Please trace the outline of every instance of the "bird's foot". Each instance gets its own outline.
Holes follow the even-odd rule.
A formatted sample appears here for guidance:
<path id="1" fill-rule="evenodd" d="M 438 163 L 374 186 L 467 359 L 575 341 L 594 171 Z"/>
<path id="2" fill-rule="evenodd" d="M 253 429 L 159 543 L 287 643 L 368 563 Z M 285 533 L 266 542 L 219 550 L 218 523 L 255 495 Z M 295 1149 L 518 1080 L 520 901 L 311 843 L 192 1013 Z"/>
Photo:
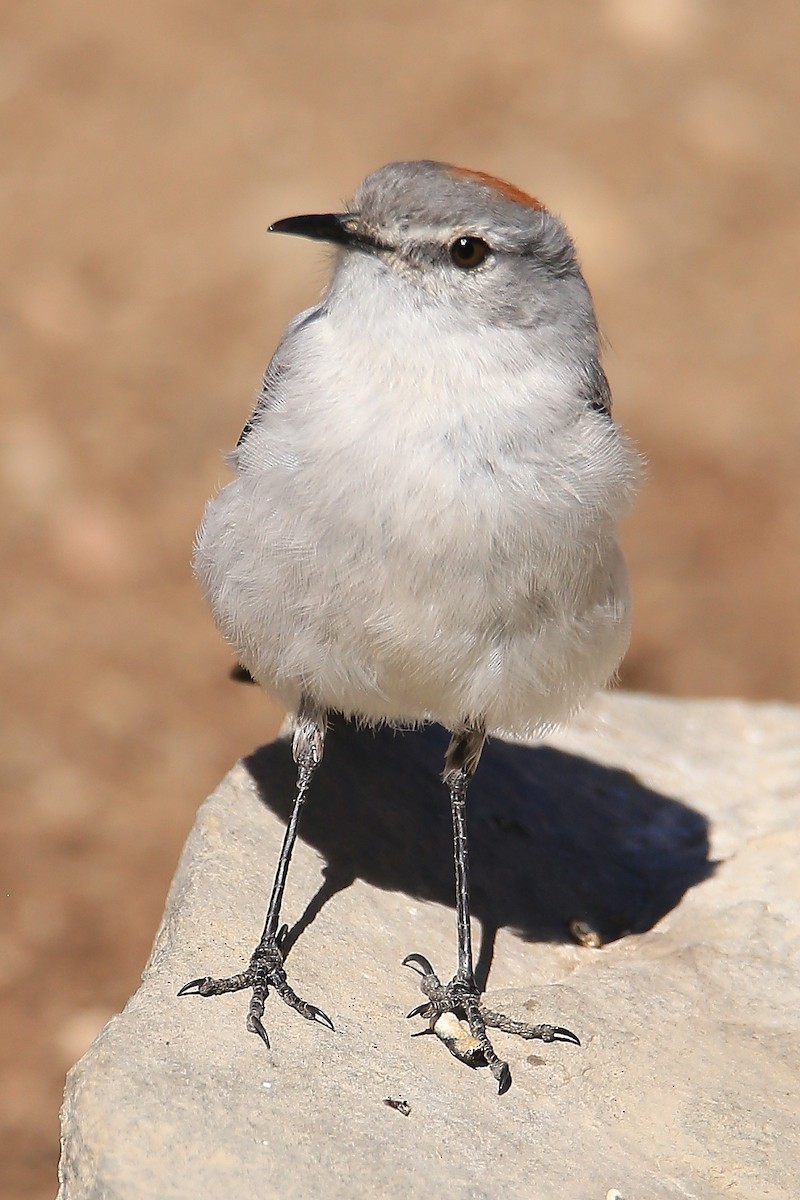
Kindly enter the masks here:
<path id="1" fill-rule="evenodd" d="M 269 1049 L 270 1042 L 262 1021 L 267 996 L 271 986 L 285 1003 L 309 1020 L 320 1022 L 330 1029 L 334 1027 L 329 1017 L 319 1008 L 300 998 L 289 985 L 283 966 L 284 960 L 282 949 L 289 928 L 284 925 L 276 934 L 263 939 L 255 950 L 245 971 L 230 977 L 217 979 L 207 976 L 191 980 L 180 989 L 178 995 L 199 995 L 204 997 L 215 996 L 250 988 L 252 992 L 246 1024 L 249 1031 L 258 1035 Z"/>
<path id="2" fill-rule="evenodd" d="M 511 1087 L 512 1079 L 509 1065 L 498 1057 L 488 1037 L 487 1026 L 528 1039 L 538 1039 L 546 1042 L 565 1041 L 580 1046 L 579 1039 L 570 1031 L 562 1027 L 548 1024 L 532 1025 L 514 1020 L 483 1006 L 474 980 L 456 975 L 448 984 L 442 984 L 427 959 L 420 954 L 412 953 L 403 960 L 403 964 L 419 969 L 421 989 L 427 1000 L 408 1013 L 408 1017 L 421 1016 L 429 1020 L 429 1027 L 421 1032 L 435 1032 L 455 1057 L 473 1067 L 488 1065 L 498 1084 L 498 1094 L 503 1094 Z"/>

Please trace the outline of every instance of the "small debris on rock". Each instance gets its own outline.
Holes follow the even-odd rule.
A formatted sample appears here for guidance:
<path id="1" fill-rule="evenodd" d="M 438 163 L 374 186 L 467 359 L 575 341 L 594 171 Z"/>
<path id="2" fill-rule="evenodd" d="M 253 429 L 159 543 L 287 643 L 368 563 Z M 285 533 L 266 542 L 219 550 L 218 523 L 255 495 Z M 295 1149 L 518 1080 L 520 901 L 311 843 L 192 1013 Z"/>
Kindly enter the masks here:
<path id="1" fill-rule="evenodd" d="M 384 1104 L 407 1117 L 411 1114 L 411 1105 L 404 1099 L 397 1099 L 390 1097 L 386 1097 L 384 1100 Z"/>
<path id="2" fill-rule="evenodd" d="M 485 1066 L 485 1059 L 480 1044 L 470 1030 L 466 1022 L 462 1021 L 452 1012 L 445 1012 L 440 1015 L 432 1026 L 434 1034 L 445 1044 L 452 1055 L 471 1067 Z"/>
<path id="3" fill-rule="evenodd" d="M 574 919 L 569 922 L 568 926 L 569 932 L 575 942 L 584 947 L 598 949 L 602 947 L 603 943 L 599 933 L 583 920 Z"/>

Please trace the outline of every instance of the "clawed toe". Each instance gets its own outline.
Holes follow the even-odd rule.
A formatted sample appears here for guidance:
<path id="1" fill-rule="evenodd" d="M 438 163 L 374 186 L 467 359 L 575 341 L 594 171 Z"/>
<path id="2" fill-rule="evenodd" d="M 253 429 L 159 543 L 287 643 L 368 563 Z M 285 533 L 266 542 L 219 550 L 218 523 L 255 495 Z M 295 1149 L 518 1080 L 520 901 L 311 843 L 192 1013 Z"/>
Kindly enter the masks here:
<path id="1" fill-rule="evenodd" d="M 407 955 L 402 961 L 402 965 L 408 966 L 413 968 L 418 965 L 421 969 L 418 973 L 424 977 L 435 976 L 435 973 L 431 964 L 425 956 L 415 952 Z"/>
<path id="2" fill-rule="evenodd" d="M 533 1025 L 511 1019 L 504 1014 L 498 1013 L 481 1006 L 481 1012 L 485 1025 L 490 1028 L 496 1028 L 527 1040 L 540 1040 L 547 1043 L 561 1041 L 580 1046 L 580 1040 L 573 1032 L 563 1027 L 546 1024 Z"/>
<path id="3" fill-rule="evenodd" d="M 502 1061 L 491 1064 L 491 1071 L 498 1084 L 498 1095 L 503 1095 L 508 1091 L 512 1083 L 512 1076 L 508 1064 Z"/>
<path id="4" fill-rule="evenodd" d="M 178 997 L 192 994 L 197 995 L 203 995 L 202 986 L 209 982 L 209 977 L 205 976 L 192 980 L 183 985 L 177 993 Z"/>
<path id="5" fill-rule="evenodd" d="M 259 1036 L 265 1045 L 267 1049 L 271 1049 L 269 1038 L 265 1028 L 259 1017 L 250 1011 L 247 1018 L 246 1025 L 247 1030 Z"/>
<path id="6" fill-rule="evenodd" d="M 253 960 L 247 971 L 229 977 L 219 978 L 214 978 L 210 976 L 199 977 L 188 982 L 178 991 L 177 996 L 196 995 L 207 997 L 230 993 L 252 986 L 255 981 Z"/>
<path id="7" fill-rule="evenodd" d="M 331 1020 L 325 1012 L 316 1006 L 312 1005 L 307 1005 L 308 1012 L 303 1014 L 310 1019 L 326 1026 L 330 1031 L 335 1032 L 335 1028 Z"/>

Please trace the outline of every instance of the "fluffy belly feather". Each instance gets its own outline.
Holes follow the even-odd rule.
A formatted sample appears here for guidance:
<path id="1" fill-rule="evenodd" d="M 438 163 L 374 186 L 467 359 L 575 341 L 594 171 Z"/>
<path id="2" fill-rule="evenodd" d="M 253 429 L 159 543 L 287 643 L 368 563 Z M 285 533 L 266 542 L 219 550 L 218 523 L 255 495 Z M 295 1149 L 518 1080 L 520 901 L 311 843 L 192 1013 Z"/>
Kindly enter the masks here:
<path id="1" fill-rule="evenodd" d="M 466 719 L 483 720 L 488 732 L 536 733 L 564 719 L 613 674 L 629 641 L 628 577 L 609 521 L 581 530 L 566 528 L 558 553 L 543 554 L 533 523 L 513 522 L 515 536 L 483 510 L 438 518 L 429 498 L 397 515 L 374 504 L 350 511 L 347 523 L 336 517 L 329 497 L 315 505 L 284 486 L 269 498 L 264 478 L 239 477 L 209 503 L 197 540 L 195 566 L 218 626 L 256 680 L 294 709 L 303 692 L 325 707 L 372 722 L 413 722 L 432 719 L 454 728 Z"/>

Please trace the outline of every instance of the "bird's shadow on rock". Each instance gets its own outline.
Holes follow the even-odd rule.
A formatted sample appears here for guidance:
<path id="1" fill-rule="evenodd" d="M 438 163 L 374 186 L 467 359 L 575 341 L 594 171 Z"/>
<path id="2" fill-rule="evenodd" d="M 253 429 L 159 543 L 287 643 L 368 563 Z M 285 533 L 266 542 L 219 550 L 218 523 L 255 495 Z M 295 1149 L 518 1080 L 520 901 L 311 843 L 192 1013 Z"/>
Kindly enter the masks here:
<path id="1" fill-rule="evenodd" d="M 678 903 L 687 889 L 711 875 L 707 819 L 684 803 L 646 788 L 632 774 L 548 747 L 521 746 L 494 739 L 487 744 L 467 800 L 472 912 L 482 925 L 483 939 L 476 974 L 484 987 L 496 929 L 506 926 L 529 940 L 568 941 L 570 922 L 583 921 L 605 942 L 647 930 Z M 298 834 L 327 860 L 324 883 L 288 936 L 287 951 L 331 896 L 359 877 L 378 887 L 445 904 L 455 904 L 450 809 L 441 771 L 449 734 L 435 726 L 407 732 L 361 729 L 339 718 L 327 734 L 323 762 L 314 776 Z M 244 761 L 264 802 L 286 821 L 295 791 L 295 770 L 289 740 L 282 739 L 258 750 Z"/>

